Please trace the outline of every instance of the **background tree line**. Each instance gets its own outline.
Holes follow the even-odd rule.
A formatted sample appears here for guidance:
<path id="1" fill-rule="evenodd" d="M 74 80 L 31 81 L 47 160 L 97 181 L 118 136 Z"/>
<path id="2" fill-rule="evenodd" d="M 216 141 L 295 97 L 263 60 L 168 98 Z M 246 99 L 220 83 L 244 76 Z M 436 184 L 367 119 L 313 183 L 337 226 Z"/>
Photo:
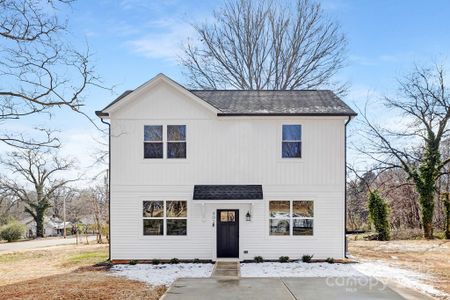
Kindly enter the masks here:
<path id="1" fill-rule="evenodd" d="M 106 175 L 103 183 L 97 183 L 85 188 L 79 188 L 74 185 L 79 179 L 67 176 L 66 171 L 71 171 L 75 166 L 74 161 L 59 158 L 55 150 L 34 148 L 17 150 L 9 154 L 7 159 L 3 159 L 0 164 L 11 171 L 12 176 L 0 176 L 0 226 L 6 226 L 11 223 L 16 224 L 31 216 L 36 224 L 36 237 L 44 237 L 44 222 L 46 217 L 57 218 L 71 223 L 67 229 L 67 234 L 90 232 L 97 234 L 97 242 L 104 242 L 103 238 L 109 239 L 108 232 L 109 213 L 108 190 L 108 181 Z M 22 236 L 27 233 L 22 232 Z"/>
<path id="2" fill-rule="evenodd" d="M 367 193 L 375 191 L 385 198 L 392 211 L 389 224 L 394 230 L 399 232 L 407 230 L 418 229 L 422 230 L 424 238 L 431 239 L 435 237 L 435 229 L 446 232 L 446 236 L 450 237 L 449 226 L 450 214 L 447 203 L 449 190 L 450 136 L 449 122 L 450 118 L 450 93 L 444 64 L 433 64 L 429 66 L 415 66 L 411 72 L 398 80 L 398 92 L 394 96 L 384 97 L 384 106 L 398 121 L 394 126 L 388 127 L 372 120 L 367 109 L 361 111 L 361 118 L 358 137 L 358 142 L 354 144 L 354 149 L 368 159 L 364 171 L 359 171 L 350 166 L 354 178 L 348 182 L 348 227 L 353 228 L 368 227 L 367 210 Z"/>

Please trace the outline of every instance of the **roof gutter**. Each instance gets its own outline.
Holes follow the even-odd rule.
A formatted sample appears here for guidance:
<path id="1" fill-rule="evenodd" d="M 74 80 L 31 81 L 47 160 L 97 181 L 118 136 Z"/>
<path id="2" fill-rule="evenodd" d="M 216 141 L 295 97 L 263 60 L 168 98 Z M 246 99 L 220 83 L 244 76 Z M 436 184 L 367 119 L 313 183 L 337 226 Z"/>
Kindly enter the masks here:
<path id="1" fill-rule="evenodd" d="M 107 123 L 103 122 L 103 118 L 102 117 L 109 117 L 109 113 L 108 113 L 101 111 L 95 111 L 96 117 L 97 115 L 100 119 L 101 117 L 102 122 L 103 123 L 108 124 L 110 123 Z"/>
<path id="2" fill-rule="evenodd" d="M 347 126 L 351 120 L 353 116 L 348 116 L 348 120 L 345 122 L 344 137 L 344 258 L 348 258 L 347 254 L 348 250 L 347 235 L 347 186 Z"/>
<path id="3" fill-rule="evenodd" d="M 105 121 L 104 121 L 103 117 L 109 117 L 109 113 L 106 113 L 102 111 L 95 111 L 95 113 L 100 119 L 102 123 L 107 125 L 108 127 L 108 172 L 108 187 L 107 191 L 108 207 L 108 231 L 109 239 L 108 237 L 109 247 L 108 251 L 109 257 L 109 261 L 111 261 L 111 124 Z"/>

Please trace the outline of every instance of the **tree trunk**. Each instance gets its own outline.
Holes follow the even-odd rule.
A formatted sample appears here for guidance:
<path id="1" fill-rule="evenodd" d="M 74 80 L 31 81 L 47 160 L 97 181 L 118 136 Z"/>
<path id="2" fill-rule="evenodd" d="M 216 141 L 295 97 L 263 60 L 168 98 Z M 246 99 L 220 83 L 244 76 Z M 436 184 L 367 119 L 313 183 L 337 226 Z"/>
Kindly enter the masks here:
<path id="1" fill-rule="evenodd" d="M 36 213 L 36 219 L 35 217 L 36 227 L 36 237 L 44 237 L 44 215 L 43 211 L 38 210 Z"/>
<path id="2" fill-rule="evenodd" d="M 434 201 L 433 193 L 427 193 L 424 195 L 420 195 L 419 199 L 421 203 L 422 211 L 422 222 L 423 226 L 424 236 L 427 239 L 433 239 L 433 219 Z"/>

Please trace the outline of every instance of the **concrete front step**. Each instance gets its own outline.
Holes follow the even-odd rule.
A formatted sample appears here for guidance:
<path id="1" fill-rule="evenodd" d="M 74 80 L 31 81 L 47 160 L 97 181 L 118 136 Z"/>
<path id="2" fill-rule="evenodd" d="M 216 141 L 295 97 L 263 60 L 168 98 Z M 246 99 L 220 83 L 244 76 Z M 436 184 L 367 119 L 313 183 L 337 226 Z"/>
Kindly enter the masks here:
<path id="1" fill-rule="evenodd" d="M 238 278 L 240 275 L 240 265 L 239 261 L 231 262 L 233 261 L 217 261 L 215 265 L 213 270 L 212 277 L 229 278 Z"/>

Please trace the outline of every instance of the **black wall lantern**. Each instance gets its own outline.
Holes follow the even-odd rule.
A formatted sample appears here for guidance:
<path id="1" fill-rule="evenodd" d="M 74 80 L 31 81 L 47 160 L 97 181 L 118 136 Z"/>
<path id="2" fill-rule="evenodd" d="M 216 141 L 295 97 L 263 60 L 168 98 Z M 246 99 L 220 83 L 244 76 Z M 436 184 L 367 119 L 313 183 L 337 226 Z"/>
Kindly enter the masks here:
<path id="1" fill-rule="evenodd" d="M 249 211 L 248 211 L 246 215 L 246 221 L 251 221 L 251 215 Z"/>

